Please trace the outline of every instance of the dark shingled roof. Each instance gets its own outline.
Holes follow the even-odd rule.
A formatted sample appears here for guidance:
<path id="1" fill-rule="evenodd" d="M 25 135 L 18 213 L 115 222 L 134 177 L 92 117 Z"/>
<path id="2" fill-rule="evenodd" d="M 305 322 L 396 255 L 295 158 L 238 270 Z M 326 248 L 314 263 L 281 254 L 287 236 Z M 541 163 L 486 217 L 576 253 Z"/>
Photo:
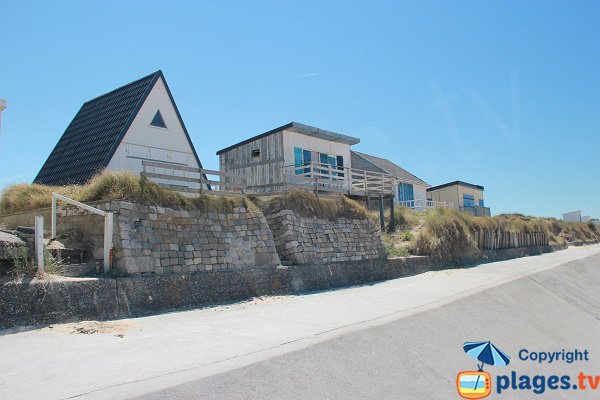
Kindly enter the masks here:
<path id="1" fill-rule="evenodd" d="M 53 185 L 84 184 L 101 170 L 107 166 L 123 137 L 127 131 L 152 88 L 159 78 L 163 76 L 161 70 L 149 75 L 103 95 L 84 103 L 79 111 L 66 130 L 36 177 L 34 183 Z"/>
<path id="2" fill-rule="evenodd" d="M 428 183 L 415 176 L 394 163 L 386 159 L 370 155 L 352 150 L 351 152 L 367 161 L 384 172 L 397 178 L 402 182 L 409 183 L 414 183 L 421 184 L 426 186 L 430 186 Z"/>

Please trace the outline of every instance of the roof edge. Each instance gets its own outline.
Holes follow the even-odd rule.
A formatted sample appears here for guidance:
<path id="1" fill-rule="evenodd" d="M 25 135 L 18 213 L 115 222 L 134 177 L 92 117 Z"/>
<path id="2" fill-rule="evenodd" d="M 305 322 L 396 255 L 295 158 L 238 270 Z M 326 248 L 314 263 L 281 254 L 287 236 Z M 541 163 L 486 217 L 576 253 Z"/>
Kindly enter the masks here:
<path id="1" fill-rule="evenodd" d="M 120 86 L 110 91 L 95 97 L 91 99 L 84 102 L 83 105 L 99 99 L 103 97 L 111 94 L 128 86 L 140 81 L 148 78 L 154 75 L 161 75 L 162 77 L 162 70 L 158 69 L 160 70 L 158 70 L 143 77 L 135 80 L 126 84 Z"/>
<path id="2" fill-rule="evenodd" d="M 440 189 L 456 185 L 475 189 L 480 189 L 478 190 L 484 191 L 484 187 L 480 185 L 473 184 L 458 180 L 456 181 L 450 182 L 428 188 L 427 191 L 431 191 Z"/>
<path id="3" fill-rule="evenodd" d="M 255 136 L 251 137 L 240 142 L 217 151 L 216 156 L 238 147 L 263 138 L 272 134 L 288 129 L 293 128 L 297 129 L 296 133 L 319 138 L 316 134 L 319 134 L 331 136 L 333 142 L 333 138 L 344 140 L 347 144 L 351 145 L 359 143 L 361 139 L 341 134 L 312 126 L 292 121 L 289 123 Z M 309 131 L 314 131 L 315 135 L 311 135 Z M 308 131 L 303 133 L 302 130 Z M 322 140 L 328 140 L 327 138 Z"/>
<path id="4" fill-rule="evenodd" d="M 152 79 L 145 91 L 133 110 L 119 134 L 101 165 L 102 168 L 106 168 L 114 155 L 118 147 L 121 143 L 128 130 L 129 130 L 135 118 L 138 114 L 140 110 L 159 78 L 163 76 L 160 70 L 154 73 L 154 77 Z M 141 79 L 147 78 L 153 75 L 151 74 Z M 138 80 L 133 82 L 140 81 Z M 128 85 L 124 85 L 123 87 Z"/>
<path id="5" fill-rule="evenodd" d="M 360 152 L 354 150 L 350 150 L 350 151 L 376 167 L 384 171 L 390 175 L 395 176 L 395 175 L 387 170 L 381 166 L 374 163 L 365 156 L 371 156 L 369 157 L 379 158 L 388 162 L 396 166 L 408 174 L 414 177 L 418 181 L 408 180 L 405 182 L 409 184 L 419 182 L 428 188 L 432 186 L 422 179 L 390 160 Z"/>
<path id="6" fill-rule="evenodd" d="M 263 133 L 244 140 L 235 144 L 222 149 L 217 151 L 215 155 L 219 155 L 235 148 L 249 143 L 259 139 L 261 139 L 272 134 L 282 131 L 292 126 L 293 126 L 293 122 L 291 122 Z"/>

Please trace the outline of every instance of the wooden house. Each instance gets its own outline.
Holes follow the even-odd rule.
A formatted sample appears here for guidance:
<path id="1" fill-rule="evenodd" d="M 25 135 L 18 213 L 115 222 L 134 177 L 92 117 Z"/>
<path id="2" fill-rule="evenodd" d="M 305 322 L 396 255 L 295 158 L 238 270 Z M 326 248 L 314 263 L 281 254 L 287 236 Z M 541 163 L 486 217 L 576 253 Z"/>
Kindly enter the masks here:
<path id="1" fill-rule="evenodd" d="M 328 183 L 319 182 L 323 189 L 330 189 L 343 181 L 345 169 L 350 166 L 350 147 L 360 142 L 358 138 L 294 122 L 291 122 L 218 151 L 221 172 L 245 176 L 246 186 L 255 193 L 271 193 L 283 191 L 286 184 L 292 185 L 302 179 L 315 177 Z"/>

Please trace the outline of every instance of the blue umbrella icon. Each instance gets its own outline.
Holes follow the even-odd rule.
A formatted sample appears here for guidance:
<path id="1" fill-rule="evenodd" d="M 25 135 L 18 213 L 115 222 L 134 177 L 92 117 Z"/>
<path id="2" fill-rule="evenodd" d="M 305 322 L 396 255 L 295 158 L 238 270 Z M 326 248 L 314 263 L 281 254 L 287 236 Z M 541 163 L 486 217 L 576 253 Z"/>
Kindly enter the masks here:
<path id="1" fill-rule="evenodd" d="M 466 342 L 463 346 L 464 351 L 471 357 L 481 362 L 481 365 L 478 364 L 478 371 L 483 371 L 484 364 L 499 366 L 507 366 L 510 362 L 510 357 L 508 356 L 489 341 L 483 342 Z M 480 377 L 478 375 L 475 385 L 476 388 Z"/>
<path id="2" fill-rule="evenodd" d="M 481 366 L 477 365 L 481 372 L 484 364 L 499 366 L 507 366 L 510 362 L 510 357 L 503 352 L 489 341 L 483 342 L 466 342 L 463 346 L 464 351 L 471 357 L 476 359 L 482 363 Z"/>

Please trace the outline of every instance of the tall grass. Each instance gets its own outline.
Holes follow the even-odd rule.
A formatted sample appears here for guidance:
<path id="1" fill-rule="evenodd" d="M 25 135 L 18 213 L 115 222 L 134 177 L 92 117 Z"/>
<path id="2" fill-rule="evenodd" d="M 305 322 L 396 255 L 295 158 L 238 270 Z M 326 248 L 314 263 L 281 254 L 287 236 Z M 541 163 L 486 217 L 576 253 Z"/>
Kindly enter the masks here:
<path id="1" fill-rule="evenodd" d="M 468 257 L 477 253 L 478 249 L 477 244 L 474 239 L 472 223 L 468 215 L 459 212 L 455 210 L 444 208 L 435 208 L 424 213 L 424 223 L 417 236 L 412 244 L 413 251 L 417 254 L 424 254 L 436 258 L 445 260 L 451 262 L 459 262 Z"/>
<path id="2" fill-rule="evenodd" d="M 139 175 L 129 172 L 122 171 L 118 172 L 105 172 L 96 176 L 87 185 L 50 186 L 35 184 L 19 184 L 7 187 L 0 196 L 0 214 L 6 214 L 31 210 L 50 206 L 52 193 L 55 192 L 81 202 L 123 200 L 144 204 L 186 209 L 197 209 L 205 211 L 224 212 L 230 212 L 235 207 L 243 205 L 251 209 L 255 209 L 254 205 L 244 199 L 204 195 L 197 197 L 187 197 L 177 192 L 165 188 Z"/>
<path id="3" fill-rule="evenodd" d="M 312 217 L 323 218 L 333 220 L 340 218 L 359 219 L 366 219 L 369 217 L 367 209 L 359 203 L 344 196 L 337 198 L 329 199 L 319 198 L 312 192 L 299 189 L 294 189 L 287 193 L 286 197 L 275 197 L 262 206 L 264 208 L 272 211 L 285 208 L 290 209 L 305 217 Z"/>
<path id="4" fill-rule="evenodd" d="M 549 238 L 550 244 L 564 244 L 568 242 L 600 240 L 600 230 L 593 224 L 566 222 L 551 218 L 540 218 L 517 214 L 504 214 L 493 217 L 475 217 L 453 209 L 439 208 L 431 209 L 424 212 L 418 212 L 405 208 L 400 208 L 395 212 L 397 226 L 396 231 L 384 235 L 384 241 L 389 249 L 407 248 L 412 254 L 426 255 L 452 262 L 459 262 L 469 257 L 478 251 L 474 238 L 474 232 L 484 230 L 494 230 L 529 233 L 534 232 L 546 233 Z M 411 241 L 407 232 L 411 232 L 415 235 Z M 385 218 L 389 225 L 389 212 Z"/>

